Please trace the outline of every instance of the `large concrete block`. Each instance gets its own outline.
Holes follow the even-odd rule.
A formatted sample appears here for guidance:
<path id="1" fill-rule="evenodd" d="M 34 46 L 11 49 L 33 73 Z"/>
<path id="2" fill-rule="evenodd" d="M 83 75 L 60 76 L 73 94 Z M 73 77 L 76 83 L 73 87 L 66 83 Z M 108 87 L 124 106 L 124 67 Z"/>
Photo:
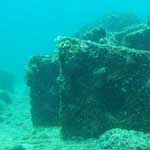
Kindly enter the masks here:
<path id="1" fill-rule="evenodd" d="M 30 88 L 31 108 L 32 120 L 34 125 L 43 125 L 41 126 L 48 125 L 57 125 L 58 123 L 59 100 L 58 88 L 57 79 L 59 72 L 59 67 L 57 58 L 56 58 L 49 56 L 36 56 L 32 58 L 29 63 L 27 73 L 27 83 Z"/>
<path id="2" fill-rule="evenodd" d="M 138 130 L 146 132 L 150 132 L 150 84 L 150 52 L 146 51 L 140 51 L 119 46 L 104 44 L 98 44 L 88 41 L 81 40 L 73 38 L 59 38 L 58 41 L 59 58 L 61 67 L 61 78 L 63 82 L 63 86 L 61 88 L 61 111 L 60 115 L 61 119 L 62 131 L 64 137 L 76 136 L 91 137 L 97 137 L 108 129 L 115 128 L 121 128 Z"/>

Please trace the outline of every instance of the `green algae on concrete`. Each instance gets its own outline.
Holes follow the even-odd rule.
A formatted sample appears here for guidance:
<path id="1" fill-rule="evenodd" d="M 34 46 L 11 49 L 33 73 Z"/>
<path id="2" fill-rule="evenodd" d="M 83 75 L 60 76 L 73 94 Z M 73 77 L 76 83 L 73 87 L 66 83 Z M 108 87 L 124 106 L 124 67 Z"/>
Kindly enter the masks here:
<path id="1" fill-rule="evenodd" d="M 54 125 L 58 124 L 58 119 L 59 101 L 58 86 L 57 82 L 57 78 L 59 71 L 59 67 L 58 63 L 57 58 L 49 56 L 36 56 L 32 58 L 29 63 L 27 73 L 27 83 L 30 88 L 31 105 L 31 109 L 32 119 L 34 125 Z"/>
<path id="2" fill-rule="evenodd" d="M 121 128 L 138 130 L 146 132 L 150 132 L 150 126 L 149 128 L 150 121 L 149 117 L 150 113 L 150 104 L 149 100 L 150 96 L 150 88 L 149 84 L 150 78 L 150 52 L 144 51 L 140 51 L 127 48 L 119 46 L 104 44 L 98 44 L 88 41 L 81 40 L 74 38 L 59 38 L 58 43 L 58 48 L 61 72 L 60 76 L 63 80 L 63 84 L 64 86 L 61 93 L 61 103 L 60 107 L 61 111 L 60 115 L 61 117 L 62 132 L 65 137 L 73 136 L 94 137 L 98 137 L 99 135 L 112 128 Z"/>

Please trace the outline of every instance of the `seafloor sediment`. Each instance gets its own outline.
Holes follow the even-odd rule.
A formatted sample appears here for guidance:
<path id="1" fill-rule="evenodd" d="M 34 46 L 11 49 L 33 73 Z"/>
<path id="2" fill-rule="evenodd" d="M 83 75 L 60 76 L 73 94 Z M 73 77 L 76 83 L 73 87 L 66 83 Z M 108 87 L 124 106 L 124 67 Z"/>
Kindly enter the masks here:
<path id="1" fill-rule="evenodd" d="M 21 97 L 23 96 L 20 96 L 16 97 L 15 102 L 13 103 L 11 108 L 5 113 L 3 117 L 7 119 L 0 124 L 1 131 L 0 129 L 0 149 L 3 150 L 119 150 L 117 149 L 126 150 L 145 150 L 149 149 L 150 143 L 150 134 L 145 134 L 142 132 L 135 131 L 131 130 L 113 129 L 106 132 L 103 135 L 96 139 L 92 139 L 92 138 L 85 140 L 81 138 L 75 138 L 75 137 L 69 140 L 64 140 L 61 135 L 60 128 L 56 127 L 42 128 L 43 127 L 36 128 L 32 126 L 32 124 L 30 116 L 30 112 L 29 97 L 27 96 Z M 22 101 L 27 101 L 23 104 Z"/>

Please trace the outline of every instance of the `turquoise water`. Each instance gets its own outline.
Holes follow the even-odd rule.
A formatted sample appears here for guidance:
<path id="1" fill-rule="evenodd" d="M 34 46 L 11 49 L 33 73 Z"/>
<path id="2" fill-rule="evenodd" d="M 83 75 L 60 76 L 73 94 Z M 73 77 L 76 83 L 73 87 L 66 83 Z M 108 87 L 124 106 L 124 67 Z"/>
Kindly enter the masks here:
<path id="1" fill-rule="evenodd" d="M 150 12 L 149 7 L 149 1 L 143 0 L 108 0 L 109 1 L 101 0 L 65 0 L 57 0 L 53 1 L 45 0 L 23 0 L 25 1 L 13 0 L 0 1 L 0 48 L 1 52 L 0 59 L 0 68 L 6 68 L 9 70 L 15 71 L 22 72 L 24 67 L 28 60 L 31 55 L 42 54 L 49 53 L 53 49 L 54 45 L 54 39 L 59 35 L 71 35 L 78 31 L 85 24 L 95 20 L 100 17 L 103 13 L 113 11 L 127 11 L 127 10 L 135 12 L 140 16 L 145 17 Z"/>

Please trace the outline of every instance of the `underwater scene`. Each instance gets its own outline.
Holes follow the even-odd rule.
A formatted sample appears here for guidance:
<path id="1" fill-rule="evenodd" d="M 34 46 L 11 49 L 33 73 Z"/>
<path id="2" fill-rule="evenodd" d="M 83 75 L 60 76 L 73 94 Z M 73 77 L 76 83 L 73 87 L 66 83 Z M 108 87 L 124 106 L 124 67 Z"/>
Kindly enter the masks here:
<path id="1" fill-rule="evenodd" d="M 57 0 L 25 0 L 21 1 L 17 0 L 0 1 L 0 150 L 150 150 L 150 0 Z"/>

